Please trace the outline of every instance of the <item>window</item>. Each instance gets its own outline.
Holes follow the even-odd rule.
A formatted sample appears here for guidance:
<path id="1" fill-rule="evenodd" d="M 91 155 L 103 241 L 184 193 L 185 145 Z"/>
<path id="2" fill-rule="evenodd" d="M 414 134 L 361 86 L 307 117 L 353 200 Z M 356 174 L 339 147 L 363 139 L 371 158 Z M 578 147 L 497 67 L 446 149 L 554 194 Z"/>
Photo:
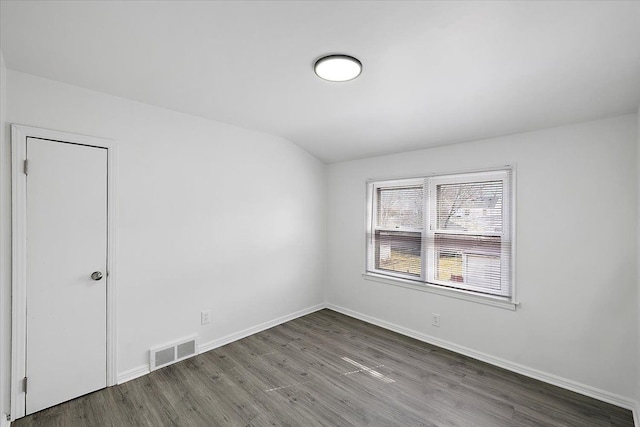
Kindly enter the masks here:
<path id="1" fill-rule="evenodd" d="M 388 181 L 376 181 L 368 183 L 367 272 L 443 287 L 459 289 L 485 295 L 508 297 L 512 295 L 511 275 L 513 258 L 512 248 L 511 169 Z"/>

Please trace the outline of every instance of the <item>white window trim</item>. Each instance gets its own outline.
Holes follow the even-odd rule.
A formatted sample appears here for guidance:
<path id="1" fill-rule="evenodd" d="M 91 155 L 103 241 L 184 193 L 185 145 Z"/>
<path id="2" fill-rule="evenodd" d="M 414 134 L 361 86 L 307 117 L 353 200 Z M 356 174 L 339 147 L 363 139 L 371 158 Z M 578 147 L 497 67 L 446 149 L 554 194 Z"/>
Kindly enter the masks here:
<path id="1" fill-rule="evenodd" d="M 431 293 L 482 304 L 511 310 L 515 310 L 520 303 L 517 298 L 516 273 L 516 189 L 516 164 L 510 164 L 501 166 L 463 171 L 450 172 L 426 173 L 420 176 L 416 176 L 375 179 L 368 179 L 365 186 L 365 198 L 368 202 L 366 205 L 364 222 L 365 236 L 364 269 L 362 275 L 363 279 L 418 291 Z M 435 178 L 440 179 L 449 176 L 452 180 L 461 175 L 482 174 L 486 177 L 487 172 L 503 173 L 506 169 L 512 173 L 509 191 L 510 197 L 505 199 L 503 203 L 508 203 L 511 214 L 510 222 L 502 232 L 508 236 L 511 246 L 511 264 L 509 270 L 509 275 L 511 295 L 507 296 L 484 294 L 469 290 L 461 289 L 435 283 L 428 283 L 426 279 L 428 269 L 428 257 L 426 251 L 422 261 L 421 277 L 401 275 L 391 276 L 385 271 L 378 272 L 369 270 L 368 259 L 369 254 L 372 249 L 371 226 L 376 211 L 375 207 L 376 198 L 369 195 L 375 195 L 374 189 L 381 186 L 405 186 L 412 181 L 425 183 L 425 189 L 431 190 L 426 180 Z M 423 213 L 425 236 L 429 231 L 429 225 L 431 210 L 431 199 L 427 205 L 427 212 Z"/>
<path id="2" fill-rule="evenodd" d="M 476 292 L 468 291 L 461 289 L 447 287 L 429 283 L 419 283 L 414 280 L 399 278 L 365 271 L 362 275 L 363 279 L 370 281 L 401 287 L 415 291 L 426 292 L 467 301 L 506 309 L 515 311 L 517 306 L 521 304 L 512 298 L 487 295 L 482 295 Z"/>

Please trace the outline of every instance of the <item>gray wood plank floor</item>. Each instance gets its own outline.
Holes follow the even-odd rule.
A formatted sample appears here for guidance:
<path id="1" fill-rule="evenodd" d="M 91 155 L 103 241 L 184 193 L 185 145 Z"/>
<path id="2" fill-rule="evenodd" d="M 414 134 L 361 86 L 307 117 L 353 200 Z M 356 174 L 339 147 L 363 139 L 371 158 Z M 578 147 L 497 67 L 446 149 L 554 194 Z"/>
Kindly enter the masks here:
<path id="1" fill-rule="evenodd" d="M 561 389 L 383 329 L 329 310 L 321 310 L 160 370 L 130 382 L 96 392 L 18 420 L 14 427 L 46 426 L 362 426 L 634 426 L 630 411 Z"/>

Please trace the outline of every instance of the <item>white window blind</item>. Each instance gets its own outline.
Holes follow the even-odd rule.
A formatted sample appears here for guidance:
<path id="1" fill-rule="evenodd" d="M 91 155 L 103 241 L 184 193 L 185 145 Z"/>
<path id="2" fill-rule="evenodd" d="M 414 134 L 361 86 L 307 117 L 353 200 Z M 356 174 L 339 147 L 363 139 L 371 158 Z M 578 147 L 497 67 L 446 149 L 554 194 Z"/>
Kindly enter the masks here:
<path id="1" fill-rule="evenodd" d="M 369 183 L 367 249 L 367 271 L 374 273 L 473 292 L 507 297 L 511 296 L 512 247 L 511 170 L 505 170 L 436 176 L 414 179 L 374 182 Z"/>
<path id="2" fill-rule="evenodd" d="M 404 277 L 418 278 L 422 276 L 422 264 L 421 260 L 422 246 L 422 234 L 424 226 L 424 180 L 404 180 L 396 185 L 374 186 L 376 204 L 373 219 L 372 236 L 374 243 L 371 253 L 373 264 L 375 269 Z"/>

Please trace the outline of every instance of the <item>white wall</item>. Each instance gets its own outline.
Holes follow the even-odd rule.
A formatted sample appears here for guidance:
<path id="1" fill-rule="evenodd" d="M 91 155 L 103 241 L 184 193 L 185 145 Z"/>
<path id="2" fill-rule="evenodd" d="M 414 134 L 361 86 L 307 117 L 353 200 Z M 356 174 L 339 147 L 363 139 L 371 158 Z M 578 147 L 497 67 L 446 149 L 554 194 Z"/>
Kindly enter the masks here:
<path id="1" fill-rule="evenodd" d="M 638 312 L 638 323 L 639 321 L 638 331 L 639 335 L 638 340 L 638 353 L 636 361 L 638 366 L 637 391 L 637 400 L 636 417 L 640 417 L 640 394 L 640 107 L 639 105 L 637 117 L 637 152 L 638 156 L 637 160 L 638 170 L 638 223 L 638 257 L 636 265 L 638 276 L 638 300 L 637 304 Z"/>
<path id="2" fill-rule="evenodd" d="M 118 270 L 119 372 L 145 365 L 149 347 L 198 331 L 204 343 L 322 302 L 324 292 L 331 303 L 438 338 L 634 400 L 640 397 L 638 363 L 638 314 L 637 237 L 640 137 L 637 131 L 640 114 L 487 140 L 331 165 L 325 180 L 325 165 L 285 140 L 11 71 L 7 73 L 1 64 L 0 119 L 7 118 L 0 134 L 0 311 L 0 338 L 9 339 L 10 193 L 8 123 L 17 123 L 116 139 L 119 147 Z M 365 179 L 479 168 L 507 163 L 517 163 L 517 278 L 520 306 L 516 312 L 363 280 Z M 213 325 L 200 327 L 199 310 L 212 308 Z M 2 376 L 0 394 L 6 412 L 8 400 L 8 379 Z M 8 346 L 0 351 L 0 372 L 8 373 Z M 325 270 L 325 191 L 328 285 L 323 289 Z M 431 327 L 431 312 L 441 313 L 441 328 Z"/>
<path id="3" fill-rule="evenodd" d="M 0 50 L 0 417 L 5 418 L 4 414 L 9 412 L 9 400 L 8 387 L 10 375 L 10 350 L 9 346 L 10 338 L 11 305 L 10 292 L 11 269 L 10 262 L 11 239 L 10 192 L 11 187 L 10 180 L 10 151 L 8 141 L 8 129 L 5 125 L 6 121 L 6 100 L 7 96 L 6 83 L 7 71 L 2 53 Z M 2 419 L 0 419 L 0 425 L 2 425 Z"/>
<path id="4" fill-rule="evenodd" d="M 148 348 L 195 333 L 206 343 L 323 302 L 325 232 L 324 219 L 325 165 L 293 144 L 283 139 L 102 94 L 9 70 L 7 122 L 115 139 L 118 145 L 118 234 L 117 257 L 118 369 L 120 373 L 146 365 Z M 212 325 L 200 326 L 200 310 L 212 309 Z"/>
<path id="5" fill-rule="evenodd" d="M 327 191 L 327 229 L 328 288 L 325 295 L 329 303 L 464 347 L 620 396 L 632 401 L 636 400 L 638 326 L 636 261 L 637 195 L 638 191 L 636 141 L 637 116 L 633 115 L 486 140 L 335 164 L 328 166 Z M 413 176 L 425 173 L 469 170 L 506 164 L 517 164 L 517 287 L 520 306 L 516 312 L 452 298 L 369 281 L 363 279 L 365 182 L 369 178 Z M 430 313 L 441 314 L 441 328 L 431 326 Z"/>

